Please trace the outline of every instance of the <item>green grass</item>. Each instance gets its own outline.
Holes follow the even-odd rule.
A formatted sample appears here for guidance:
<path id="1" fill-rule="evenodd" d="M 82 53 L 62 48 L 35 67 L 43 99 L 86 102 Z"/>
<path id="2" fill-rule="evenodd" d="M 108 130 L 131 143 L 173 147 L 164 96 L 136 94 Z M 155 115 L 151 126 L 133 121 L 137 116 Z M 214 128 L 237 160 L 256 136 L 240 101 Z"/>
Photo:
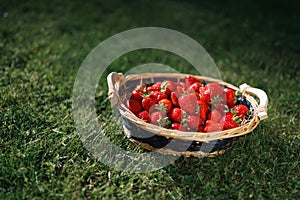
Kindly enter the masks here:
<path id="1" fill-rule="evenodd" d="M 0 199 L 76 199 L 80 198 L 127 199 L 294 199 L 300 199 L 299 165 L 300 161 L 299 131 L 300 125 L 299 58 L 300 48 L 299 3 L 295 1 L 267 1 L 263 3 L 259 1 L 203 1 L 199 2 L 187 1 L 164 1 L 130 1 L 118 2 L 94 1 L 82 3 L 75 1 L 71 3 L 56 1 L 44 3 L 33 1 L 1 1 L 0 18 Z M 213 158 L 181 158 L 172 164 L 159 170 L 142 174 L 128 174 L 114 170 L 97 161 L 85 148 L 76 131 L 71 112 L 71 100 L 73 85 L 79 68 L 84 59 L 93 48 L 106 38 L 122 31 L 141 26 L 156 26 L 174 29 L 188 35 L 198 41 L 213 57 L 222 74 L 223 80 L 238 85 L 245 82 L 266 91 L 269 98 L 269 118 L 261 122 L 253 132 L 240 139 L 235 146 L 224 154 Z M 123 56 L 114 62 L 107 71 L 113 70 L 125 72 L 135 65 L 150 62 L 158 62 L 174 66 L 180 72 L 192 72 L 185 61 L 165 52 L 157 51 L 136 51 Z M 109 115 L 105 79 L 101 79 L 96 94 L 98 112 L 102 115 L 104 121 Z M 117 127 L 111 126 L 112 142 L 130 150 L 136 149 L 134 145 L 128 142 Z"/>

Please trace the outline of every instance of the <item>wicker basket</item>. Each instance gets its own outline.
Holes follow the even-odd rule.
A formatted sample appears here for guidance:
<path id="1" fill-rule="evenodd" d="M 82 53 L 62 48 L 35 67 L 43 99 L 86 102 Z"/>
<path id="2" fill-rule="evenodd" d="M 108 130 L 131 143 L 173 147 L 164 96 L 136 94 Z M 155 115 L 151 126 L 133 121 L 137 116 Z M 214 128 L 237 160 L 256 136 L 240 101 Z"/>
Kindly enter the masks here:
<path id="1" fill-rule="evenodd" d="M 201 81 L 212 82 L 216 82 L 232 89 L 240 91 L 244 99 L 250 104 L 252 111 L 251 117 L 240 126 L 232 129 L 222 131 L 205 133 L 199 132 L 186 132 L 168 129 L 147 123 L 137 117 L 125 106 L 124 102 L 130 97 L 131 93 L 135 86 L 141 83 L 148 84 L 154 83 L 159 81 L 170 80 L 178 82 L 184 80 L 188 74 L 156 73 L 136 74 L 129 75 L 125 77 L 121 73 L 111 72 L 107 78 L 109 89 L 109 97 L 113 106 L 117 107 L 120 113 L 124 123 L 124 130 L 129 139 L 147 150 L 154 151 L 167 154 L 202 157 L 207 156 L 211 157 L 222 153 L 228 148 L 233 145 L 236 140 L 241 136 L 246 134 L 254 130 L 260 121 L 267 118 L 267 109 L 268 99 L 266 93 L 259 89 L 250 87 L 249 85 L 245 84 L 240 85 L 239 88 L 235 86 L 220 80 L 202 76 L 193 76 Z M 254 97 L 258 97 L 260 103 L 258 103 Z"/>

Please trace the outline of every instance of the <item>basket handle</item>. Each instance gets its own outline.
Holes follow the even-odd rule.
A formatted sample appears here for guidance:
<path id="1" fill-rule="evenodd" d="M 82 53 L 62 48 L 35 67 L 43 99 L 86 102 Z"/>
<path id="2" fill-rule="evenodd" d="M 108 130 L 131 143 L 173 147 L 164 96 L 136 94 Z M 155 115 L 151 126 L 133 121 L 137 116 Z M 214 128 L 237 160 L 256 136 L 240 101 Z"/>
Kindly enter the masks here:
<path id="1" fill-rule="evenodd" d="M 257 109 L 258 117 L 262 120 L 268 118 L 267 111 L 268 99 L 267 95 L 263 90 L 256 88 L 254 88 L 250 86 L 245 83 L 239 86 L 241 94 L 245 92 L 254 95 L 259 98 L 259 104 Z"/>
<path id="2" fill-rule="evenodd" d="M 119 100 L 119 96 L 116 89 L 116 84 L 122 82 L 124 79 L 124 75 L 121 73 L 112 72 L 108 75 L 107 79 L 108 87 L 108 96 L 111 101 L 112 105 L 117 105 Z"/>

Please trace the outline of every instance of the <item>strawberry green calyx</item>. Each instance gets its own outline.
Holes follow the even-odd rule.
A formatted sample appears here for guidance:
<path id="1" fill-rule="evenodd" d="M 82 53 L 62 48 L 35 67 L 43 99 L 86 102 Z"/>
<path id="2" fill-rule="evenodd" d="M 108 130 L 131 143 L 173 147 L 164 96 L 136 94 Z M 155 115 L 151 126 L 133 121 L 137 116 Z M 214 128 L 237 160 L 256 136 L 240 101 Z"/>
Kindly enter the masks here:
<path id="1" fill-rule="evenodd" d="M 230 107 L 229 112 L 235 115 L 239 113 L 232 108 L 231 109 Z"/>
<path id="2" fill-rule="evenodd" d="M 143 99 L 144 98 L 150 97 L 151 93 L 152 92 L 147 92 L 145 91 L 142 95 Z"/>
<path id="3" fill-rule="evenodd" d="M 167 105 L 163 104 L 155 104 L 155 109 L 165 113 L 167 112 Z"/>
<path id="4" fill-rule="evenodd" d="M 188 128 L 188 122 L 186 118 L 183 118 L 181 121 L 181 125 L 186 128 Z"/>
<path id="5" fill-rule="evenodd" d="M 182 110 L 182 117 L 181 122 L 182 126 L 186 127 L 187 128 L 188 127 L 188 123 L 187 118 L 189 115 L 186 111 Z"/>
<path id="6" fill-rule="evenodd" d="M 229 105 L 224 105 L 224 111 L 225 113 L 230 112 L 230 110 L 228 106 Z"/>
<path id="7" fill-rule="evenodd" d="M 166 92 L 167 88 L 169 85 L 165 80 L 164 82 L 162 82 L 161 86 L 161 90 L 160 91 L 164 93 Z"/>
<path id="8" fill-rule="evenodd" d="M 242 96 L 241 95 L 240 91 L 236 90 L 235 92 L 235 96 L 238 97 Z"/>
<path id="9" fill-rule="evenodd" d="M 163 127 L 167 127 L 166 128 L 170 126 L 171 124 L 171 122 L 168 117 L 164 117 L 164 118 L 161 116 L 159 116 L 159 119 L 157 121 L 159 125 L 159 126 Z"/>
<path id="10" fill-rule="evenodd" d="M 186 111 L 182 110 L 182 118 L 184 119 L 189 115 Z"/>
<path id="11" fill-rule="evenodd" d="M 222 97 L 216 96 L 211 99 L 211 104 L 216 104 L 223 101 L 224 99 Z"/>
<path id="12" fill-rule="evenodd" d="M 237 89 L 235 92 L 234 102 L 235 106 L 238 102 L 238 100 L 242 95 Z"/>
<path id="13" fill-rule="evenodd" d="M 137 86 L 137 88 L 139 91 L 146 92 L 146 88 L 144 84 L 139 84 L 141 85 Z"/>
<path id="14" fill-rule="evenodd" d="M 232 119 L 234 121 L 238 124 L 240 124 L 242 121 L 238 116 L 234 115 Z"/>

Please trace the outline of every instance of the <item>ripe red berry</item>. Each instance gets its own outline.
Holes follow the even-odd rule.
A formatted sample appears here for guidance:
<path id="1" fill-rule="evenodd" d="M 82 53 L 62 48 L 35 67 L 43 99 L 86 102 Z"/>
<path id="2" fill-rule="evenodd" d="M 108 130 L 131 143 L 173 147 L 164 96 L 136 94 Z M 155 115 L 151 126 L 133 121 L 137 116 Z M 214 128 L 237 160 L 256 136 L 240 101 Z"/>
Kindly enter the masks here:
<path id="1" fill-rule="evenodd" d="M 147 97 L 142 100 L 142 104 L 143 108 L 147 111 L 149 111 L 149 109 L 157 103 L 157 98 L 156 100 L 153 96 L 149 96 Z"/>
<path id="2" fill-rule="evenodd" d="M 179 106 L 178 99 L 175 92 L 171 92 L 170 97 L 172 102 L 174 106 Z"/>
<path id="3" fill-rule="evenodd" d="M 223 98 L 224 94 L 223 93 L 223 89 L 221 85 L 217 83 L 209 83 L 203 87 L 200 87 L 199 91 L 200 95 L 200 98 L 207 103 L 210 103 L 214 97 L 218 97 Z"/>
<path id="4" fill-rule="evenodd" d="M 132 91 L 131 99 L 132 98 L 140 102 L 141 102 L 143 98 L 144 90 L 146 87 L 146 85 L 142 84 L 138 86 Z"/>
<path id="5" fill-rule="evenodd" d="M 186 120 L 187 124 L 187 128 L 188 127 L 191 129 L 197 129 L 200 123 L 200 118 L 196 116 L 192 115 L 188 115 L 190 116 L 187 116 L 185 120 Z"/>
<path id="6" fill-rule="evenodd" d="M 180 122 L 182 119 L 183 112 L 182 111 L 180 108 L 173 108 L 170 112 L 168 116 L 169 116 L 170 120 L 174 122 Z"/>
<path id="7" fill-rule="evenodd" d="M 225 113 L 227 114 L 220 119 L 220 124 L 224 125 L 223 126 L 223 130 L 231 129 L 237 127 L 238 127 L 238 123 L 235 120 L 235 115 L 232 113 Z"/>
<path id="8" fill-rule="evenodd" d="M 167 99 L 169 97 L 164 93 L 163 93 L 160 91 L 155 91 L 150 94 L 150 95 L 153 99 L 157 100 L 155 101 L 157 102 L 163 99 Z"/>
<path id="9" fill-rule="evenodd" d="M 235 105 L 232 110 L 233 110 L 233 113 L 237 115 L 240 119 L 242 119 L 248 114 L 249 110 L 247 106 L 243 105 Z"/>
<path id="10" fill-rule="evenodd" d="M 137 117 L 140 117 L 138 118 L 143 119 L 145 122 L 150 123 L 151 122 L 151 118 L 149 113 L 147 111 L 143 111 L 139 113 L 138 112 Z"/>
<path id="11" fill-rule="evenodd" d="M 225 98 L 226 102 L 226 103 L 229 108 L 232 108 L 234 106 L 235 102 L 235 92 L 234 90 L 230 88 L 226 88 L 225 91 L 226 100 Z"/>
<path id="12" fill-rule="evenodd" d="M 174 82 L 170 81 L 165 81 L 163 82 L 162 82 L 161 86 L 161 90 L 160 90 L 161 92 L 167 94 L 165 95 L 170 95 L 171 92 L 176 90 L 174 89 L 176 88 Z"/>
<path id="13" fill-rule="evenodd" d="M 200 96 L 199 93 L 194 93 L 196 97 L 197 100 L 200 100 Z"/>
<path id="14" fill-rule="evenodd" d="M 211 103 L 212 110 L 213 109 L 217 110 L 221 113 L 224 113 L 228 108 L 227 109 L 227 105 L 223 104 L 223 102 L 218 102 L 214 103 L 215 102 Z"/>
<path id="15" fill-rule="evenodd" d="M 143 97 L 142 98 L 143 92 L 139 90 L 133 90 L 131 97 L 132 98 L 140 102 L 142 101 Z"/>
<path id="16" fill-rule="evenodd" d="M 127 99 L 126 105 L 127 103 L 127 108 L 132 112 L 135 114 L 136 114 L 142 111 L 142 109 L 141 105 L 137 100 L 133 99 L 129 99 L 128 101 Z"/>
<path id="17" fill-rule="evenodd" d="M 178 87 L 177 85 L 177 89 L 180 88 L 182 89 L 180 90 L 184 90 L 183 91 L 188 89 L 188 84 L 185 82 L 179 82 Z"/>
<path id="18" fill-rule="evenodd" d="M 198 126 L 197 132 L 204 132 L 204 124 L 203 126 L 202 124 Z"/>
<path id="19" fill-rule="evenodd" d="M 185 111 L 190 114 L 194 113 L 196 111 L 197 101 L 196 96 L 192 94 L 188 94 L 181 96 L 178 100 L 179 106 Z"/>
<path id="20" fill-rule="evenodd" d="M 189 86 L 188 91 L 191 93 L 196 93 L 197 92 L 198 94 L 200 87 L 202 87 L 201 83 L 200 82 L 197 82 L 193 83 L 193 84 Z"/>
<path id="21" fill-rule="evenodd" d="M 150 118 L 151 116 L 151 122 L 152 124 L 164 127 L 168 125 L 169 121 L 168 123 L 168 118 L 167 118 L 165 113 L 158 111 L 151 113 Z"/>
<path id="22" fill-rule="evenodd" d="M 165 108 L 165 112 L 168 113 L 169 113 L 172 108 L 172 102 L 168 99 L 163 99 L 158 102 L 159 106 L 163 106 Z"/>
<path id="23" fill-rule="evenodd" d="M 161 86 L 160 88 L 161 83 L 159 82 L 157 83 L 156 83 L 153 85 L 146 88 L 147 93 L 148 92 L 159 91 L 161 90 Z"/>
<path id="24" fill-rule="evenodd" d="M 204 120 L 206 120 L 206 117 L 209 109 L 207 104 L 206 102 L 201 100 L 197 100 L 198 107 L 196 113 L 199 113 L 200 118 Z"/>
<path id="25" fill-rule="evenodd" d="M 217 110 L 212 110 L 208 115 L 207 119 L 211 120 L 215 122 L 220 122 L 218 121 L 222 118 L 222 114 Z"/>
<path id="26" fill-rule="evenodd" d="M 173 82 L 173 81 L 168 80 L 166 81 L 165 81 L 167 85 L 167 88 L 172 92 L 174 92 L 175 91 L 177 86 L 177 82 Z"/>
<path id="27" fill-rule="evenodd" d="M 213 132 L 220 131 L 222 130 L 222 126 L 218 123 L 211 120 L 207 120 L 205 124 L 204 131 L 205 132 Z"/>
<path id="28" fill-rule="evenodd" d="M 189 86 L 197 82 L 199 82 L 199 80 L 192 76 L 187 76 L 185 79 L 187 87 L 188 86 Z"/>
<path id="29" fill-rule="evenodd" d="M 177 123 L 176 122 L 171 124 L 171 128 L 175 130 L 186 131 L 188 131 L 187 128 L 182 125 L 183 124 Z"/>

